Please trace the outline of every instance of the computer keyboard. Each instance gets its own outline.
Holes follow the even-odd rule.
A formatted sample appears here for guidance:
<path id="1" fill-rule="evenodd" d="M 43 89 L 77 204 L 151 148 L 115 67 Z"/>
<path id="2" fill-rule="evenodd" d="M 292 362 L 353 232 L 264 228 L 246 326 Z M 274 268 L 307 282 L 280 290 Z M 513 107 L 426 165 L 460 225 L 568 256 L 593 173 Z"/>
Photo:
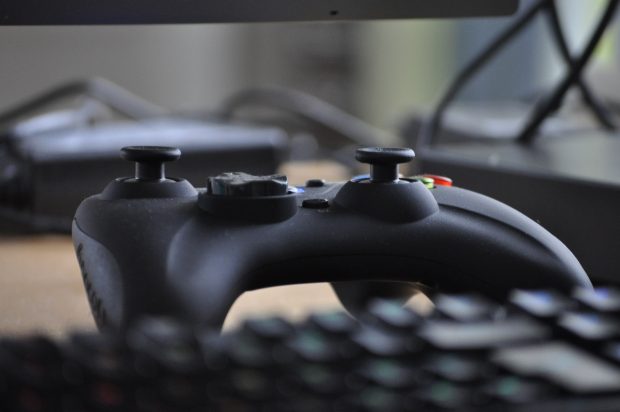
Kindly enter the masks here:
<path id="1" fill-rule="evenodd" d="M 344 313 L 315 314 L 296 324 L 276 317 L 249 320 L 237 329 L 221 335 L 213 330 L 197 330 L 171 320 L 148 318 L 123 335 L 78 333 L 60 342 L 41 336 L 3 339 L 0 348 L 0 411 L 397 411 L 620 412 L 620 289 L 601 288 L 594 290 L 577 290 L 570 296 L 548 291 L 515 291 L 504 305 L 476 295 L 439 295 L 434 297 L 435 309 L 425 316 L 389 301 L 374 301 L 358 322 Z"/>

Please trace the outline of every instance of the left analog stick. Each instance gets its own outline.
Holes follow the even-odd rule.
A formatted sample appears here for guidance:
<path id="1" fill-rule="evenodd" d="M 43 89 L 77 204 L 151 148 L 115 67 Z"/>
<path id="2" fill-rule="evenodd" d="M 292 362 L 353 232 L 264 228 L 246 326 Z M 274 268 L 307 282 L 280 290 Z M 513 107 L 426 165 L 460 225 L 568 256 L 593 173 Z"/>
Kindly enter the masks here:
<path id="1" fill-rule="evenodd" d="M 136 163 L 135 174 L 135 180 L 140 181 L 162 181 L 166 180 L 165 171 L 165 163 L 178 160 L 181 155 L 181 149 L 169 147 L 147 146 L 130 146 L 121 149 L 121 156 L 124 160 L 131 161 Z"/>

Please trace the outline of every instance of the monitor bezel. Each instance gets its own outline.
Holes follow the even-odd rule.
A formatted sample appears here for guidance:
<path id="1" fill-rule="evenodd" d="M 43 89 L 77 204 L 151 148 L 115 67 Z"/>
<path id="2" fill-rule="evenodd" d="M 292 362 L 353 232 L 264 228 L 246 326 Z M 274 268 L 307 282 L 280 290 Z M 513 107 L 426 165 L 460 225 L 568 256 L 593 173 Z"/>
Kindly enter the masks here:
<path id="1" fill-rule="evenodd" d="M 519 0 L 298 0 L 95 0 L 3 0 L 0 5 L 0 25 L 97 25 L 120 24 L 175 24 L 251 22 L 318 21 L 430 18 L 445 18 L 510 15 L 518 9 Z"/>

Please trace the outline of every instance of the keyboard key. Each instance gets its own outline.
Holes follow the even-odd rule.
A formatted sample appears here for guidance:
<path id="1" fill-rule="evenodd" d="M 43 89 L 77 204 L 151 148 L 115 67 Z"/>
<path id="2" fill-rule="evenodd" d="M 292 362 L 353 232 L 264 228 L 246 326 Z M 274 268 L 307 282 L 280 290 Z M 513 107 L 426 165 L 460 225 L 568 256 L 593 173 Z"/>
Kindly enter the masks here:
<path id="1" fill-rule="evenodd" d="M 429 387 L 416 393 L 415 397 L 430 406 L 437 408 L 450 410 L 465 409 L 471 402 L 472 393 L 465 388 L 462 388 L 449 382 L 438 381 Z"/>
<path id="2" fill-rule="evenodd" d="M 286 345 L 290 348 L 299 356 L 303 359 L 314 362 L 329 362 L 338 360 L 340 353 L 338 346 L 327 336 L 323 333 L 311 330 L 304 330 L 297 333 L 293 340 L 292 340 Z"/>
<path id="3" fill-rule="evenodd" d="M 273 386 L 267 375 L 256 370 L 246 369 L 241 369 L 234 372 L 231 376 L 231 386 L 242 399 L 248 399 L 253 401 L 266 399 L 272 396 Z"/>
<path id="4" fill-rule="evenodd" d="M 616 341 L 608 344 L 606 346 L 604 350 L 604 354 L 618 365 L 620 365 L 620 341 Z"/>
<path id="5" fill-rule="evenodd" d="M 516 290 L 510 294 L 509 300 L 513 305 L 530 315 L 539 318 L 553 318 L 559 316 L 565 311 L 576 307 L 576 303 L 565 296 L 553 291 L 540 290 L 536 291 L 522 290 Z"/>
<path id="6" fill-rule="evenodd" d="M 413 334 L 421 322 L 420 317 L 410 309 L 403 306 L 397 302 L 386 300 L 373 300 L 369 306 L 368 311 L 370 322 L 380 327 L 384 327 L 395 331 L 409 334 Z"/>
<path id="7" fill-rule="evenodd" d="M 358 372 L 361 376 L 375 384 L 377 384 L 387 388 L 396 389 L 400 389 L 412 386 L 414 377 L 414 373 L 411 369 L 404 366 L 402 362 L 390 360 L 374 360 L 368 362 L 359 369 Z"/>
<path id="8" fill-rule="evenodd" d="M 129 373 L 130 362 L 128 360 L 128 352 L 124 345 L 123 340 L 109 334 L 74 334 L 71 338 L 71 346 L 68 355 L 74 365 L 80 368 L 103 378 L 113 379 L 117 380 Z"/>
<path id="9" fill-rule="evenodd" d="M 490 309 L 461 314 L 444 310 L 436 317 L 423 318 L 387 301 L 376 301 L 366 314 L 368 322 L 357 322 L 343 312 L 310 316 L 306 322 L 295 325 L 277 317 L 246 322 L 241 328 L 226 332 L 188 327 L 174 321 L 152 320 L 130 330 L 129 335 L 80 334 L 60 343 L 38 338 L 18 338 L 0 342 L 0 410 L 57 411 L 174 411 L 225 410 L 244 411 L 265 410 L 277 412 L 326 410 L 339 411 L 466 411 L 545 412 L 550 411 L 617 412 L 620 408 L 620 323 L 608 302 L 612 293 L 598 290 L 594 304 L 588 303 L 592 293 L 568 298 L 554 292 L 516 291 L 508 308 L 487 302 Z M 444 304 L 452 299 L 464 308 L 485 306 L 469 302 L 462 296 L 445 296 Z"/>
<path id="10" fill-rule="evenodd" d="M 595 313 L 567 313 L 559 318 L 558 323 L 563 329 L 578 337 L 587 340 L 598 341 L 610 339 L 616 337 L 620 332 L 620 323 L 612 318 Z"/>
<path id="11" fill-rule="evenodd" d="M 88 399 L 90 404 L 98 410 L 111 410 L 123 408 L 128 406 L 128 400 L 126 394 L 126 389 L 112 382 L 96 382 L 90 386 L 90 390 L 88 393 Z"/>
<path id="12" fill-rule="evenodd" d="M 371 328 L 365 328 L 353 336 L 352 340 L 368 353 L 378 356 L 385 356 L 396 357 L 417 354 L 422 350 L 422 344 L 418 339 L 413 336 L 404 336 L 397 334 L 390 334 L 379 329 Z"/>
<path id="13" fill-rule="evenodd" d="M 309 390 L 319 395 L 330 394 L 337 394 L 342 393 L 345 389 L 340 375 L 338 371 L 323 365 L 302 365 L 295 374 L 295 376 L 303 386 L 304 390 Z"/>
<path id="14" fill-rule="evenodd" d="M 601 288 L 591 289 L 579 288 L 574 293 L 574 297 L 579 301 L 588 307 L 596 311 L 611 313 L 620 313 L 620 290 L 609 288 Z"/>
<path id="15" fill-rule="evenodd" d="M 293 334 L 294 330 L 292 325 L 280 317 L 268 317 L 270 318 L 258 319 L 253 319 L 245 321 L 243 325 L 243 329 L 256 335 L 257 337 L 269 340 L 281 340 Z"/>
<path id="16" fill-rule="evenodd" d="M 420 336 L 436 347 L 446 350 L 484 350 L 503 346 L 542 340 L 549 337 L 551 333 L 548 328 L 534 321 L 524 318 L 517 317 L 496 322 L 490 321 L 485 322 L 463 323 L 444 321 L 435 321 L 423 327 L 420 332 Z"/>
<path id="17" fill-rule="evenodd" d="M 52 411 L 50 403 L 53 403 L 42 393 L 30 387 L 25 386 L 17 389 L 15 395 L 15 403 L 18 411 L 37 412 L 43 412 Z"/>
<path id="18" fill-rule="evenodd" d="M 520 375 L 540 377 L 546 378 L 568 390 L 581 394 L 588 394 L 620 390 L 620 368 L 604 361 L 584 351 L 563 342 L 549 342 L 536 345 L 500 349 L 493 355 L 492 360 L 501 366 L 506 368 L 512 372 Z"/>
<path id="19" fill-rule="evenodd" d="M 553 393 L 553 389 L 548 385 L 542 382 L 537 382 L 533 379 L 525 379 L 514 376 L 504 376 L 494 380 L 484 388 L 484 393 L 490 396 L 494 399 L 505 403 L 514 404 L 526 404 L 546 397 L 550 397 Z"/>
<path id="20" fill-rule="evenodd" d="M 482 379 L 491 372 L 490 367 L 472 359 L 467 359 L 461 356 L 449 354 L 433 356 L 429 361 L 424 364 L 423 369 L 428 372 L 443 379 L 457 383 L 473 382 Z"/>
<path id="21" fill-rule="evenodd" d="M 386 388 L 374 387 L 365 389 L 357 398 L 357 404 L 361 409 L 363 411 L 375 411 L 379 412 L 402 411 L 405 404 L 405 400 L 403 396 Z M 360 410 L 356 408 L 355 410 Z"/>
<path id="22" fill-rule="evenodd" d="M 145 367 L 165 368 L 176 373 L 191 373 L 199 369 L 203 363 L 199 355 L 195 338 L 192 329 L 170 319 L 160 318 L 154 318 L 142 322 L 128 337 L 129 346 L 139 355 L 140 360 L 144 362 Z"/>
<path id="23" fill-rule="evenodd" d="M 7 352 L 6 357 L 6 361 L 11 362 L 14 368 L 8 372 L 18 378 L 21 382 L 34 388 L 52 387 L 56 386 L 61 376 L 62 358 L 62 354 L 58 346 L 50 339 L 40 336 L 33 336 L 20 341 L 14 340 L 5 341 L 2 345 Z"/>
<path id="24" fill-rule="evenodd" d="M 492 318 L 498 309 L 497 305 L 485 298 L 475 295 L 438 295 L 433 300 L 435 304 L 435 311 L 448 318 L 459 321 L 466 322 L 488 319 Z"/>
<path id="25" fill-rule="evenodd" d="M 161 392 L 162 397 L 167 403 L 175 405 L 178 407 L 188 408 L 199 405 L 203 402 L 204 392 L 204 383 L 200 377 L 195 377 L 177 376 L 173 375 L 165 379 L 162 379 L 160 384 L 158 386 Z"/>
<path id="26" fill-rule="evenodd" d="M 347 336 L 354 332 L 358 326 L 358 322 L 344 312 L 332 312 L 334 313 L 320 314 L 314 314 L 310 316 L 309 323 L 319 329 L 323 332 L 330 335 Z"/>
<path id="27" fill-rule="evenodd" d="M 257 368 L 266 367 L 274 362 L 273 351 L 268 345 L 264 345 L 262 341 L 253 336 L 249 336 L 245 334 L 238 334 L 235 338 L 225 349 L 231 360 L 237 365 L 248 367 L 253 367 Z"/>

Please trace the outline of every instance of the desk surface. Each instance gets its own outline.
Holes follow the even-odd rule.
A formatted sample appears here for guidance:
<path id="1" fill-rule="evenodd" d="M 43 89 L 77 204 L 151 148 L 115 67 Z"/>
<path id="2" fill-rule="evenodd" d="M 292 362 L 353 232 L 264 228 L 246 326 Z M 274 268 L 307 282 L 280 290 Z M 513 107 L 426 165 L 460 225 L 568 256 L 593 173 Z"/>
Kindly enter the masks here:
<path id="1" fill-rule="evenodd" d="M 0 243 L 0 266 L 2 270 L 0 277 L 0 335 L 30 333 L 40 331 L 59 336 L 73 329 L 95 329 L 94 323 L 91 316 L 70 237 L 28 237 L 26 238 L 1 238 Z M 235 304 L 226 321 L 226 327 L 235 326 L 241 319 L 252 316 L 277 314 L 292 318 L 299 318 L 314 310 L 328 310 L 338 308 L 339 304 L 330 287 L 326 284 L 309 285 L 274 288 L 244 294 Z"/>

